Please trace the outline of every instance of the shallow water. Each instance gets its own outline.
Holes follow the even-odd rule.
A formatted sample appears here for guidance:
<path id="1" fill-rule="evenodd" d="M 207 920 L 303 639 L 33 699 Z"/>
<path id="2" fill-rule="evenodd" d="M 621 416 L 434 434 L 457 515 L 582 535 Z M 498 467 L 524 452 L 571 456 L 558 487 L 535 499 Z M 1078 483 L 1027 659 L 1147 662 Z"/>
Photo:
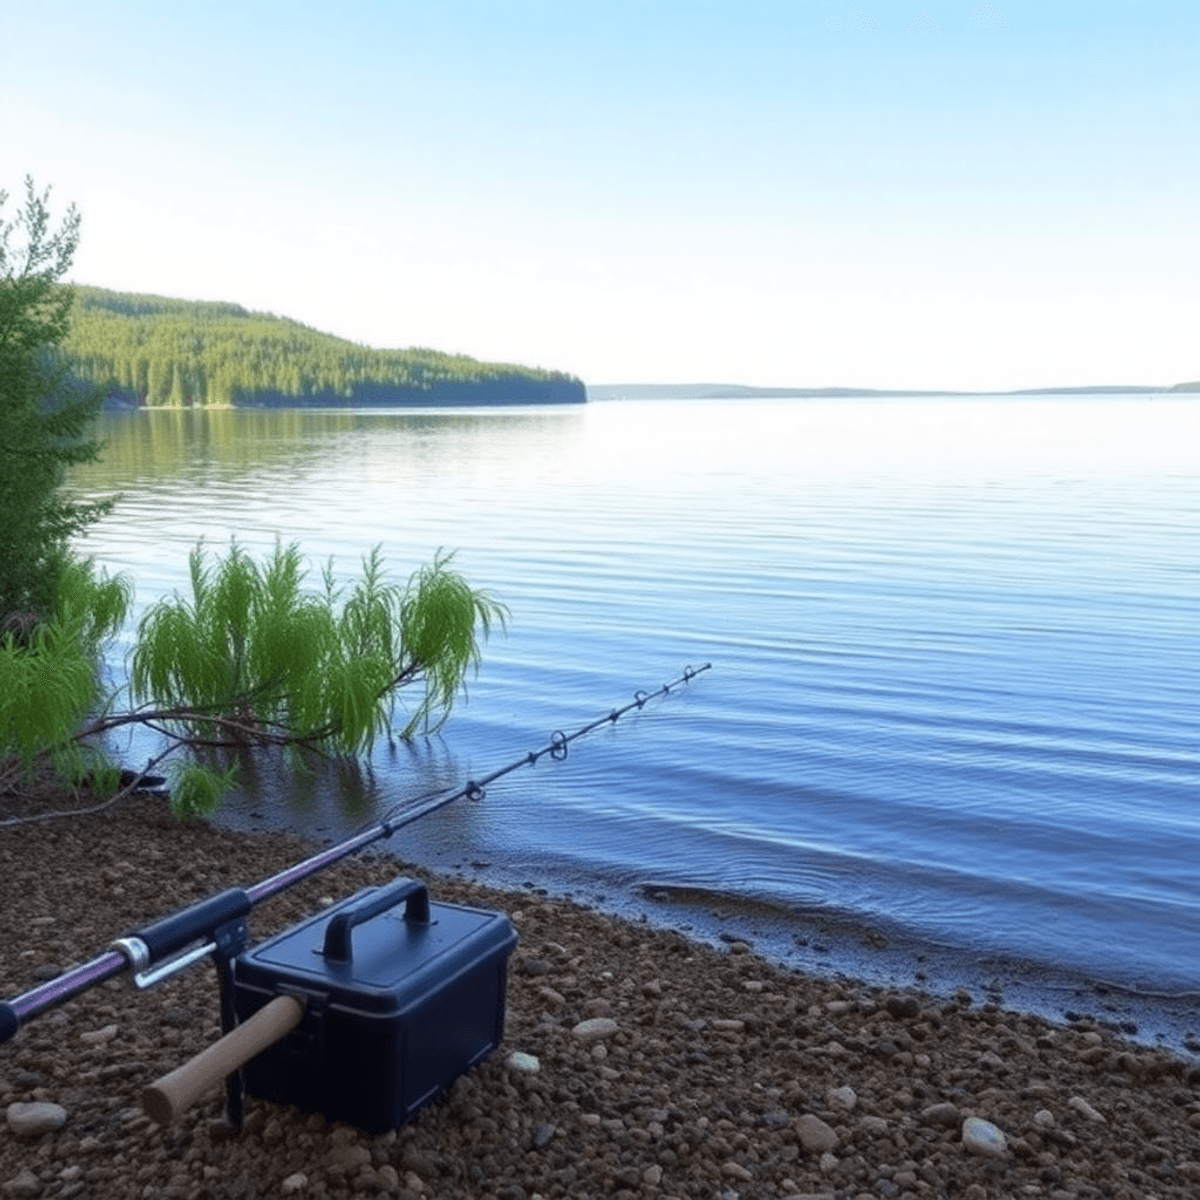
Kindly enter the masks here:
<path id="1" fill-rule="evenodd" d="M 187 553 L 199 537 L 267 549 L 278 535 L 349 574 L 376 541 L 401 576 L 446 545 L 469 577 L 512 608 L 510 634 L 491 642 L 469 698 L 438 737 L 376 752 L 366 769 L 297 779 L 262 759 L 229 819 L 300 827 L 335 837 L 397 802 L 485 774 L 672 678 L 688 663 L 714 666 L 688 686 L 575 743 L 565 764 L 544 759 L 495 783 L 482 803 L 460 802 L 404 831 L 402 857 L 634 907 L 647 885 L 698 888 L 709 903 L 752 899 L 801 920 L 893 930 L 945 946 L 1017 957 L 1162 989 L 1200 986 L 1200 399 L 1162 396 L 604 403 L 581 408 L 386 412 L 147 412 L 105 418 L 106 459 L 73 477 L 83 491 L 122 491 L 122 504 L 84 543 L 105 565 L 134 574 L 142 604 L 185 583 Z"/>

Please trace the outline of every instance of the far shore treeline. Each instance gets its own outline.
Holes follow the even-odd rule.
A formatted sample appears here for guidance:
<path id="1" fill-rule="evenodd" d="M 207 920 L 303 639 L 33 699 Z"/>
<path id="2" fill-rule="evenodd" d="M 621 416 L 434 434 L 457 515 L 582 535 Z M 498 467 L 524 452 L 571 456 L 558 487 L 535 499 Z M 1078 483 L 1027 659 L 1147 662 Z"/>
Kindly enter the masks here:
<path id="1" fill-rule="evenodd" d="M 70 332 L 63 344 L 77 374 L 103 391 L 108 408 L 148 407 L 295 406 L 436 405 L 548 403 L 582 403 L 587 399 L 583 382 L 568 374 L 507 364 L 490 363 L 422 348 L 374 350 L 271 314 L 251 312 L 234 303 L 193 301 L 124 293 L 76 285 Z"/>

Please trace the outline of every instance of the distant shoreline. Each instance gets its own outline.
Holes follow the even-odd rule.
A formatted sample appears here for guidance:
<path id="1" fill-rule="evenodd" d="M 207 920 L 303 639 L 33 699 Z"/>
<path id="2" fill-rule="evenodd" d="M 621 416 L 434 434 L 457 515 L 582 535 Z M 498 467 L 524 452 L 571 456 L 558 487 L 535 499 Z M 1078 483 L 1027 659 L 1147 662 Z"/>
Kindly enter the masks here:
<path id="1" fill-rule="evenodd" d="M 628 399 L 694 399 L 823 398 L 1005 397 L 1103 395 L 1149 395 L 1200 391 L 1200 384 L 1179 384 L 1171 386 L 1121 385 L 1105 385 L 1074 387 L 1054 387 L 999 391 L 880 389 L 838 387 L 809 388 L 795 387 L 762 387 L 716 383 L 674 384 L 626 384 L 587 384 L 587 400 L 601 402 Z"/>

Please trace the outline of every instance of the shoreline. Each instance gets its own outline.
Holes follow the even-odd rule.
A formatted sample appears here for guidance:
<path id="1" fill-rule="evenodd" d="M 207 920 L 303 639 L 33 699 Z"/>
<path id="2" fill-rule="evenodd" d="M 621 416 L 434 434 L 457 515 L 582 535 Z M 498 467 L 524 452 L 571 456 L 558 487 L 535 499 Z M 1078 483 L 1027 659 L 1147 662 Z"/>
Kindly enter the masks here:
<path id="1" fill-rule="evenodd" d="M 116 978 L 29 1022 L 0 1051 L 0 1108 L 41 1100 L 67 1109 L 62 1129 L 25 1138 L 0 1125 L 0 1190 L 28 1196 L 162 1196 L 218 1200 L 285 1194 L 347 1200 L 383 1196 L 546 1198 L 564 1196 L 893 1198 L 1026 1196 L 1182 1200 L 1200 1188 L 1200 1068 L 1195 1059 L 1130 1041 L 1083 1014 L 1063 1025 L 984 1001 L 788 969 L 762 957 L 731 928 L 720 949 L 649 921 L 623 919 L 531 890 L 516 893 L 422 872 L 435 900 L 507 910 L 522 940 L 510 963 L 505 1040 L 499 1049 L 410 1124 L 375 1138 L 291 1108 L 249 1099 L 244 1133 L 223 1138 L 219 1097 L 206 1098 L 166 1130 L 152 1124 L 139 1107 L 141 1088 L 212 1043 L 219 1030 L 212 970 L 197 966 L 141 994 Z M 287 834 L 234 832 L 209 823 L 176 824 L 160 800 L 138 796 L 90 817 L 0 829 L 0 995 L 8 998 L 104 948 L 112 937 L 227 886 L 246 886 L 311 854 L 312 843 Z M 264 903 L 251 915 L 252 943 L 311 914 L 322 902 L 395 877 L 405 868 L 394 859 L 365 850 Z M 1003 1131 L 1008 1150 L 996 1158 L 970 1153 L 962 1141 L 963 1122 L 976 1115 Z M 615 1031 L 593 1043 L 572 1033 L 580 1020 L 610 1016 Z M 508 1065 L 513 1050 L 538 1057 L 536 1073 Z"/>
<path id="2" fill-rule="evenodd" d="M 779 968 L 807 975 L 851 980 L 877 987 L 917 991 L 945 1001 L 965 992 L 976 1003 L 991 1003 L 1061 1025 L 1081 1016 L 1142 1045 L 1162 1047 L 1200 1064 L 1200 990 L 1145 986 L 1131 979 L 1105 979 L 1080 966 L 1064 967 L 990 948 L 981 949 L 930 939 L 897 923 L 816 907 L 801 909 L 753 897 L 684 884 L 574 875 L 553 864 L 547 874 L 540 863 L 470 862 L 470 854 L 444 851 L 415 869 L 437 878 L 519 896 L 531 893 L 574 904 L 610 918 L 649 925 L 716 949 L 741 941 Z M 305 837 L 257 812 L 249 820 L 245 814 L 218 814 L 215 824 L 250 837 L 263 832 Z M 399 864 L 414 866 L 390 840 L 380 840 L 373 851 Z M 313 840 L 332 846 L 353 833 L 349 829 Z"/>

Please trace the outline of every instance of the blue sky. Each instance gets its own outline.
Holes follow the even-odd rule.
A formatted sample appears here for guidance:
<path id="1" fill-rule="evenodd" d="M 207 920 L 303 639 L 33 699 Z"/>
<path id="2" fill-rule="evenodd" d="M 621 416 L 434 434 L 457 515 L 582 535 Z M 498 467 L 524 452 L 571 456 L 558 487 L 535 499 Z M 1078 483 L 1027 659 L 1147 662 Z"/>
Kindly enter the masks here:
<path id="1" fill-rule="evenodd" d="M 75 280 L 130 291 L 241 302 L 374 346 L 420 346 L 571 371 L 591 382 L 716 380 L 765 385 L 994 389 L 1110 383 L 1168 384 L 1200 377 L 1200 4 L 1193 0 L 954 0 L 689 0 L 422 0 L 164 3 L 46 0 L 5 14 L 0 71 L 0 186 L 16 194 L 26 172 L 84 214 Z"/>

